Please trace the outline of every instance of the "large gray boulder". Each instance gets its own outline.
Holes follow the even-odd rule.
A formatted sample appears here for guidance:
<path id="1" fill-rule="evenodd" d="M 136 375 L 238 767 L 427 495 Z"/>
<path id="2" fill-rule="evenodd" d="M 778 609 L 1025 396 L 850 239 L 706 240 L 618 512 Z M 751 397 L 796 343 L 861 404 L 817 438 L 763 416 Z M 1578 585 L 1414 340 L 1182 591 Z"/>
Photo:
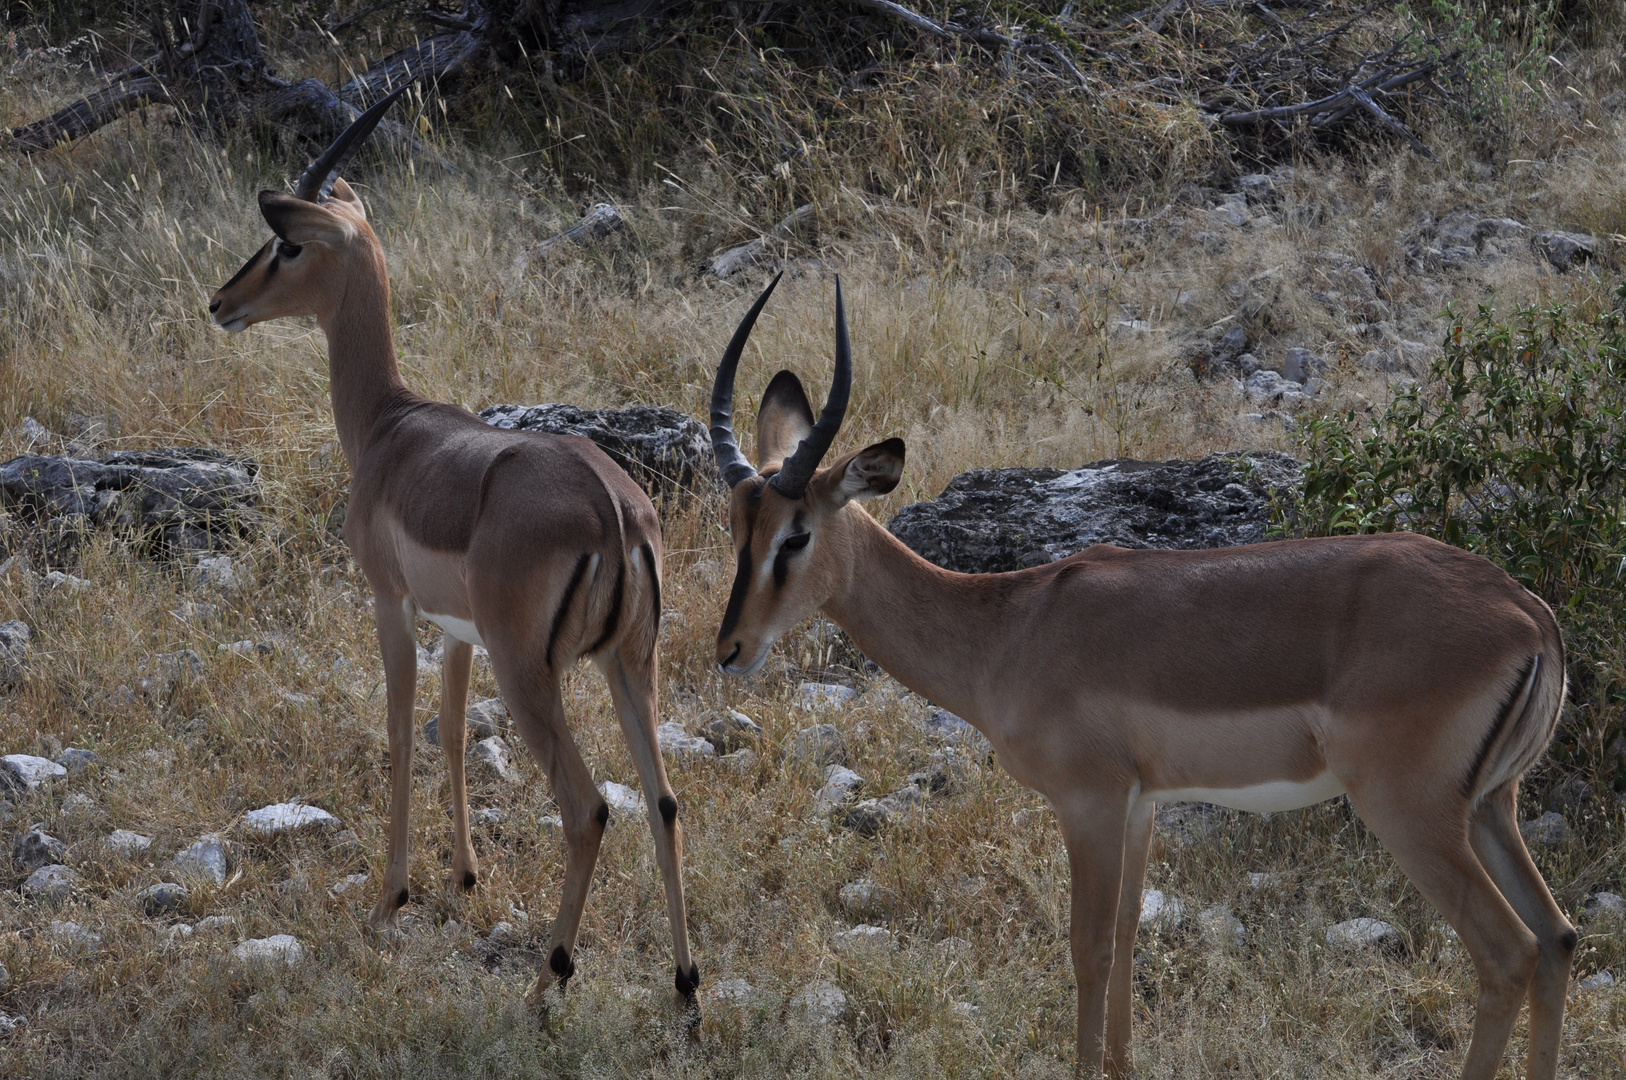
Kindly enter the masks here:
<path id="1" fill-rule="evenodd" d="M 258 463 L 202 447 L 113 452 L 98 460 L 46 455 L 23 455 L 0 464 L 0 502 L 27 522 L 75 534 L 106 527 L 134 535 L 172 554 L 221 548 L 257 521 Z"/>
<path id="2" fill-rule="evenodd" d="M 637 405 L 621 409 L 583 409 L 567 404 L 553 403 L 532 406 L 494 405 L 480 411 L 479 416 L 488 424 L 505 429 L 577 435 L 590 439 L 654 497 L 716 486 L 718 481 L 707 428 L 676 409 L 659 406 Z"/>
<path id="3" fill-rule="evenodd" d="M 1288 492 L 1298 484 L 1301 463 L 1274 450 L 1210 455 L 1198 461 L 1150 462 L 1120 459 L 1097 462 L 1080 469 L 1020 468 L 971 470 L 954 478 L 939 498 L 905 507 L 887 525 L 891 532 L 925 559 L 950 570 L 972 573 L 1002 572 L 1048 563 L 1101 543 L 1130 548 L 1202 549 L 1264 541 L 1272 492 Z"/>

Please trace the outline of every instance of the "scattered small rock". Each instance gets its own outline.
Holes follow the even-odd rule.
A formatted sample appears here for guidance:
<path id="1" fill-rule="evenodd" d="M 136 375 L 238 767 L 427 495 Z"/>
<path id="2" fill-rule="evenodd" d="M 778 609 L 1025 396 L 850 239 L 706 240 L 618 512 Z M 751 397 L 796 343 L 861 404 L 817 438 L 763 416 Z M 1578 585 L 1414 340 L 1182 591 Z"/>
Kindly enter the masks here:
<path id="1" fill-rule="evenodd" d="M 865 924 L 861 924 L 845 931 L 839 931 L 832 935 L 832 942 L 835 948 L 842 952 L 854 953 L 878 951 L 890 947 L 893 941 L 893 934 L 885 928 Z"/>
<path id="2" fill-rule="evenodd" d="M 35 825 L 25 832 L 17 836 L 13 845 L 13 862 L 17 868 L 31 871 L 50 864 L 62 862 L 68 855 L 68 845 L 45 832 L 42 825 Z"/>
<path id="3" fill-rule="evenodd" d="M 645 813 L 645 803 L 643 798 L 638 792 L 631 788 L 613 781 L 605 781 L 598 785 L 599 792 L 613 811 L 630 815 Z"/>
<path id="4" fill-rule="evenodd" d="M 802 682 L 798 689 L 798 703 L 803 709 L 814 710 L 826 708 L 840 708 L 852 702 L 857 696 L 857 692 L 850 687 L 838 684 Z"/>
<path id="5" fill-rule="evenodd" d="M 1282 373 L 1283 379 L 1303 384 L 1313 377 L 1325 373 L 1329 368 L 1328 362 L 1310 350 L 1302 348 L 1289 348 L 1285 354 Z"/>
<path id="6" fill-rule="evenodd" d="M 863 878 L 843 886 L 839 892 L 839 898 L 842 905 L 851 912 L 859 913 L 873 909 L 880 897 L 880 889 L 871 879 Z"/>
<path id="7" fill-rule="evenodd" d="M 213 588 L 223 592 L 235 591 L 242 583 L 242 579 L 236 566 L 230 556 L 220 555 L 200 558 L 188 573 L 188 578 L 195 587 Z"/>
<path id="8" fill-rule="evenodd" d="M 471 823 L 477 825 L 497 825 L 505 821 L 507 816 L 503 810 L 497 807 L 486 807 L 473 810 L 470 814 Z"/>
<path id="9" fill-rule="evenodd" d="M 297 965 L 304 957 L 305 949 L 292 935 L 280 934 L 264 938 L 244 940 L 232 950 L 232 954 L 237 960 L 250 963 L 279 961 L 289 966 Z"/>
<path id="10" fill-rule="evenodd" d="M 690 735 L 680 723 L 670 721 L 657 726 L 657 740 L 662 753 L 669 756 L 678 764 L 688 764 L 716 757 L 717 751 L 713 744 L 705 738 Z"/>
<path id="11" fill-rule="evenodd" d="M 730 772 L 738 774 L 746 774 L 755 769 L 758 755 L 753 749 L 746 747 L 725 755 L 721 760 L 723 764 Z"/>
<path id="12" fill-rule="evenodd" d="M 1617 919 L 1626 919 L 1626 898 L 1613 892 L 1601 891 L 1591 895 L 1583 905 L 1583 909 L 1591 918 L 1610 917 Z"/>
<path id="13" fill-rule="evenodd" d="M 1611 988 L 1616 985 L 1616 981 L 1611 972 L 1604 970 L 1576 981 L 1576 989 L 1583 992 L 1596 991 Z"/>
<path id="14" fill-rule="evenodd" d="M 211 834 L 200 839 L 177 854 L 169 865 L 177 874 L 208 879 L 219 885 L 223 885 L 227 879 L 229 867 L 229 852 L 223 840 L 217 835 Z"/>
<path id="15" fill-rule="evenodd" d="M 84 748 L 70 747 L 65 749 L 56 762 L 63 767 L 70 776 L 81 773 L 100 760 L 99 756 L 96 752 Z"/>
<path id="16" fill-rule="evenodd" d="M 746 714 L 733 710 L 728 710 L 716 716 L 703 724 L 701 729 L 705 737 L 710 740 L 719 753 L 728 754 L 751 746 L 759 741 L 762 735 L 762 728 Z"/>
<path id="17" fill-rule="evenodd" d="M 1385 944 L 1398 939 L 1399 933 L 1391 924 L 1371 918 L 1359 917 L 1334 924 L 1326 928 L 1324 936 L 1327 943 L 1336 947 L 1359 948 Z"/>
<path id="18" fill-rule="evenodd" d="M 501 920 L 492 926 L 487 936 L 490 943 L 500 945 L 511 944 L 520 940 L 523 935 L 515 924 L 506 920 Z"/>
<path id="19" fill-rule="evenodd" d="M 508 716 L 507 709 L 500 697 L 476 700 L 467 706 L 465 714 L 465 746 L 472 746 L 474 742 L 499 735 L 501 727 L 506 723 Z M 429 745 L 441 747 L 438 713 L 423 726 L 424 739 Z"/>
<path id="20" fill-rule="evenodd" d="M 744 978 L 722 979 L 706 989 L 702 990 L 702 996 L 709 1001 L 741 1009 L 749 1009 L 761 1003 L 763 999 L 762 994 Z"/>
<path id="21" fill-rule="evenodd" d="M 849 829 L 865 836 L 873 836 L 887 825 L 907 813 L 920 807 L 927 797 L 918 785 L 909 784 L 880 798 L 862 800 L 849 808 L 842 822 Z"/>
<path id="22" fill-rule="evenodd" d="M 1254 872 L 1247 875 L 1248 882 L 1250 889 L 1259 890 L 1275 887 L 1281 883 L 1281 875 L 1273 872 Z"/>
<path id="23" fill-rule="evenodd" d="M 826 723 L 815 725 L 802 729 L 794 736 L 786 753 L 787 759 L 793 763 L 807 763 L 819 767 L 845 763 L 847 756 L 845 741 L 834 725 Z"/>
<path id="24" fill-rule="evenodd" d="M 1587 781 L 1579 777 L 1571 777 L 1556 785 L 1549 793 L 1545 804 L 1548 811 L 1563 813 L 1578 813 L 1591 805 L 1595 799 L 1592 787 Z"/>
<path id="25" fill-rule="evenodd" d="M 79 592 L 90 588 L 94 585 L 90 580 L 82 578 L 59 571 L 51 571 L 43 576 L 41 583 L 46 590 L 54 591 Z"/>
<path id="26" fill-rule="evenodd" d="M 469 756 L 478 769 L 491 779 L 503 782 L 510 782 L 517 779 L 507 743 L 498 735 L 479 740 L 474 744 Z"/>
<path id="27" fill-rule="evenodd" d="M 11 689 L 20 682 L 26 657 L 30 647 L 31 631 L 27 624 L 18 620 L 0 622 L 0 690 Z"/>
<path id="28" fill-rule="evenodd" d="M 1559 272 L 1565 272 L 1593 258 L 1598 240 L 1591 235 L 1559 231 L 1541 231 L 1532 238 L 1532 245 L 1536 252 Z"/>
<path id="29" fill-rule="evenodd" d="M 27 1021 L 25 1017 L 12 1015 L 0 1012 L 0 1038 L 8 1037 L 26 1025 Z"/>
<path id="30" fill-rule="evenodd" d="M 138 893 L 135 898 L 140 909 L 149 917 L 157 917 L 177 911 L 184 906 L 188 898 L 188 891 L 182 884 L 165 882 L 152 885 Z"/>
<path id="31" fill-rule="evenodd" d="M 63 920 L 53 920 L 51 924 L 51 935 L 72 951 L 83 953 L 95 952 L 99 947 L 102 940 L 101 936 L 74 922 Z"/>
<path id="32" fill-rule="evenodd" d="M 115 856 L 121 856 L 125 859 L 135 859 L 153 846 L 153 838 L 127 830 L 114 830 L 101 842 L 107 846 L 107 851 L 114 852 Z"/>
<path id="33" fill-rule="evenodd" d="M 365 873 L 356 873 L 340 878 L 329 887 L 329 894 L 335 897 L 343 895 L 350 890 L 365 885 L 369 879 L 369 875 Z"/>
<path id="34" fill-rule="evenodd" d="M 1563 816 L 1556 812 L 1549 811 L 1537 818 L 1519 823 L 1520 831 L 1528 845 L 1540 847 L 1554 847 L 1561 846 L 1570 838 L 1571 830 Z"/>
<path id="35" fill-rule="evenodd" d="M 192 649 L 185 649 L 173 653 L 153 655 L 138 666 L 138 687 L 142 695 L 150 701 L 161 703 L 168 701 L 177 689 L 189 681 L 201 678 L 205 670 L 205 665 L 200 655 Z"/>
<path id="36" fill-rule="evenodd" d="M 814 797 L 814 813 L 821 817 L 829 815 L 848 801 L 864 782 L 861 776 L 841 765 L 828 765 L 824 773 L 824 785 Z"/>
<path id="37" fill-rule="evenodd" d="M 806 986 L 789 1001 L 789 1012 L 794 1019 L 813 1026 L 823 1026 L 841 1022 L 846 1017 L 848 1010 L 847 996 L 836 986 L 828 981 L 820 981 Z"/>
<path id="38" fill-rule="evenodd" d="M 562 817 L 558 815 L 541 815 L 538 820 L 538 827 L 545 837 L 556 839 L 562 836 L 563 826 Z"/>
<path id="39" fill-rule="evenodd" d="M 1205 941 L 1214 946 L 1240 946 L 1245 942 L 1246 930 L 1238 918 L 1227 907 L 1215 905 L 1206 909 L 1199 914 L 1197 921 Z"/>
<path id="40" fill-rule="evenodd" d="M 251 836 L 266 839 L 308 830 L 325 832 L 339 829 L 342 824 L 339 819 L 319 807 L 298 803 L 280 803 L 266 806 L 245 814 L 241 824 L 242 832 Z"/>
<path id="41" fill-rule="evenodd" d="M 67 775 L 66 768 L 46 758 L 25 754 L 11 754 L 0 757 L 0 784 L 11 791 L 19 793 L 37 789 L 42 782 Z"/>
<path id="42" fill-rule="evenodd" d="M 1141 910 L 1138 922 L 1143 926 L 1153 924 L 1171 929 L 1180 925 L 1184 917 L 1184 904 L 1180 899 L 1168 897 L 1158 889 L 1143 889 Z"/>
<path id="43" fill-rule="evenodd" d="M 215 916 L 208 916 L 198 920 L 194 925 L 198 933 L 224 932 L 237 928 L 237 919 L 233 916 L 217 915 Z"/>
<path id="44" fill-rule="evenodd" d="M 70 899 L 79 881 L 79 875 L 69 867 L 58 864 L 43 866 L 30 874 L 21 887 L 22 896 L 37 903 L 59 903 Z"/>

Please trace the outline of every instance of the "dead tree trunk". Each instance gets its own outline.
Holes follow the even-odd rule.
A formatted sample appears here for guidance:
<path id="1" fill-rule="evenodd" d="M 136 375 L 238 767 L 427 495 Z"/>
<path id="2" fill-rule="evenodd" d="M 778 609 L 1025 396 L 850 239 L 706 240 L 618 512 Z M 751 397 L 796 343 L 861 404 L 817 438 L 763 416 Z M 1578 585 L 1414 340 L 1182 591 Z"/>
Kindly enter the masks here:
<path id="1" fill-rule="evenodd" d="M 336 90 L 313 78 L 289 82 L 269 73 L 247 0 L 202 0 L 187 20 L 155 3 L 152 10 L 152 55 L 111 78 L 104 86 L 42 119 L 11 129 L 12 148 L 31 154 L 90 134 L 128 112 L 154 104 L 173 106 L 190 120 L 220 131 L 252 120 L 290 126 L 317 141 L 326 142 L 349 124 L 364 107 L 403 81 L 417 80 L 436 85 L 453 81 L 481 61 L 515 32 L 514 10 L 500 10 L 506 18 L 494 18 L 493 9 L 513 9 L 513 3 L 466 0 L 460 16 L 438 16 L 440 32 L 390 56 Z M 405 127 L 386 120 L 379 132 L 399 143 L 417 145 Z"/>

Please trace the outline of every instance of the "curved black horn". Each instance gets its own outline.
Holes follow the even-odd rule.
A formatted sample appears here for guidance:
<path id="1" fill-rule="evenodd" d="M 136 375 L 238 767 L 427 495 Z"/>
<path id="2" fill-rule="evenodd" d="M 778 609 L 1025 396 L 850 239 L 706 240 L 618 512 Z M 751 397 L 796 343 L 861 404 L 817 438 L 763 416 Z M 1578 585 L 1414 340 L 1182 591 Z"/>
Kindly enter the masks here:
<path id="1" fill-rule="evenodd" d="M 851 383 L 851 351 L 845 319 L 841 284 L 837 275 L 836 284 L 836 347 L 835 368 L 830 391 L 819 418 L 813 429 L 769 482 L 786 498 L 800 498 L 840 429 L 849 400 Z"/>
<path id="2" fill-rule="evenodd" d="M 304 170 L 294 190 L 294 196 L 304 201 L 319 202 L 328 196 L 341 168 L 355 148 L 371 133 L 387 110 L 410 86 L 414 80 L 410 78 L 399 87 L 369 108 L 353 121 L 323 153 Z"/>
<path id="3" fill-rule="evenodd" d="M 741 452 L 732 428 L 733 387 L 737 365 L 754 324 L 782 276 L 782 271 L 769 284 L 742 319 L 724 353 L 715 377 L 710 409 L 710 433 L 715 457 L 725 483 L 731 488 L 741 481 L 755 475 L 756 471 Z"/>

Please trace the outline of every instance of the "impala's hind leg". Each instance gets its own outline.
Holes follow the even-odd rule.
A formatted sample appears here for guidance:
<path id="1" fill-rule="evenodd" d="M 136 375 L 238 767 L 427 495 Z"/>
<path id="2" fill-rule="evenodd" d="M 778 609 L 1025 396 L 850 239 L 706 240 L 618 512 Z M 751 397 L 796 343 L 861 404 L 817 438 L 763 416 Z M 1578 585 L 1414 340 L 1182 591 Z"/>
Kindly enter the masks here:
<path id="1" fill-rule="evenodd" d="M 1440 785 L 1420 780 L 1415 772 L 1397 769 L 1380 785 L 1350 785 L 1351 804 L 1381 840 L 1417 888 L 1456 929 L 1474 964 L 1480 986 L 1471 1041 L 1461 1075 L 1464 1080 L 1494 1080 L 1521 1005 L 1537 968 L 1539 953 L 1536 937 L 1513 910 L 1469 845 L 1466 802 L 1454 791 L 1440 791 Z"/>
<path id="2" fill-rule="evenodd" d="M 380 898 L 369 915 L 369 923 L 376 928 L 389 923 L 409 898 L 409 873 L 411 770 L 414 734 L 414 704 L 416 673 L 416 642 L 413 635 L 413 621 L 404 604 L 405 598 L 374 593 L 374 616 L 386 680 L 387 733 L 391 768 L 390 824 L 387 861 Z"/>
<path id="3" fill-rule="evenodd" d="M 465 769 L 466 709 L 474 646 L 446 634 L 443 639 L 441 698 L 438 726 L 440 741 L 446 757 L 453 822 L 453 854 L 450 886 L 454 893 L 473 890 L 478 882 L 479 864 L 470 836 Z"/>
<path id="4" fill-rule="evenodd" d="M 493 654 L 493 665 L 519 734 L 549 778 L 560 813 L 566 849 L 565 877 L 545 965 L 527 996 L 534 1009 L 545 1009 L 545 993 L 556 984 L 562 989 L 574 971 L 573 950 L 608 815 L 608 807 L 593 784 L 592 777 L 567 728 L 558 679 L 552 673 L 521 676 L 505 667 Z"/>
<path id="5" fill-rule="evenodd" d="M 659 751 L 657 733 L 655 656 L 629 662 L 614 653 L 601 660 L 621 726 L 646 796 L 649 825 L 652 832 L 668 910 L 676 967 L 675 988 L 687 1007 L 697 1008 L 695 996 L 699 983 L 699 970 L 690 954 L 686 928 L 686 908 L 681 876 L 682 856 L 682 828 L 677 800 L 669 783 Z"/>
<path id="6" fill-rule="evenodd" d="M 1125 831 L 1122 875 L 1113 960 L 1107 995 L 1105 1062 L 1107 1075 L 1114 1078 L 1129 1076 L 1131 1061 L 1129 1047 L 1132 1025 L 1133 950 L 1139 923 L 1145 874 L 1153 828 L 1155 804 L 1149 800 L 1142 800 L 1131 808 Z"/>
<path id="7" fill-rule="evenodd" d="M 1486 795 L 1472 817 L 1470 836 L 1475 852 L 1505 898 L 1536 938 L 1541 955 L 1528 991 L 1531 1010 L 1527 1068 L 1528 1080 L 1552 1080 L 1557 1071 L 1557 1057 L 1572 959 L 1578 938 L 1575 929 L 1561 912 L 1528 853 L 1516 824 L 1516 781 Z"/>

